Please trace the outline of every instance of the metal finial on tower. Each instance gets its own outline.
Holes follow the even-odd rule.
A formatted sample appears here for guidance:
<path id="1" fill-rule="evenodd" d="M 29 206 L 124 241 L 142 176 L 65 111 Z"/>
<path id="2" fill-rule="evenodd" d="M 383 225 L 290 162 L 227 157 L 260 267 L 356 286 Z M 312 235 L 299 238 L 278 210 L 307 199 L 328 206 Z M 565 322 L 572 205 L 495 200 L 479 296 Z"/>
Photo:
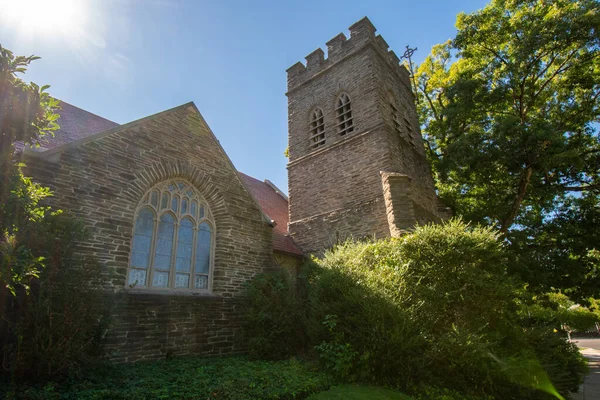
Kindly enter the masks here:
<path id="1" fill-rule="evenodd" d="M 417 48 L 410 48 L 408 44 L 405 51 L 403 54 L 400 58 L 401 59 L 407 60 L 407 63 L 409 68 L 411 81 L 413 86 L 413 89 L 417 103 L 418 105 L 419 99 L 417 95 L 417 87 L 416 80 L 413 67 L 412 57 L 414 53 L 419 49 Z"/>

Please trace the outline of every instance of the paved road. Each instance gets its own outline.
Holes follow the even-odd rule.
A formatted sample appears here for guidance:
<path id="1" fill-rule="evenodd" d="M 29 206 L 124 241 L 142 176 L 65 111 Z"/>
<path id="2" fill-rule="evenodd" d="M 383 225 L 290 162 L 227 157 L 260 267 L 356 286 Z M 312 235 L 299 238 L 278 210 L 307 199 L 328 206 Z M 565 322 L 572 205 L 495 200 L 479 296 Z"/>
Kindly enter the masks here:
<path id="1" fill-rule="evenodd" d="M 590 374 L 585 379 L 584 383 L 580 389 L 579 393 L 572 396 L 572 400 L 600 400 L 600 338 L 595 338 L 593 339 L 573 339 L 581 349 L 582 348 L 581 352 L 589 360 Z"/>
<path id="2" fill-rule="evenodd" d="M 589 348 L 594 349 L 600 351 L 600 338 L 589 338 L 583 339 L 574 338 L 572 341 L 576 343 L 578 347 L 585 348 Z"/>

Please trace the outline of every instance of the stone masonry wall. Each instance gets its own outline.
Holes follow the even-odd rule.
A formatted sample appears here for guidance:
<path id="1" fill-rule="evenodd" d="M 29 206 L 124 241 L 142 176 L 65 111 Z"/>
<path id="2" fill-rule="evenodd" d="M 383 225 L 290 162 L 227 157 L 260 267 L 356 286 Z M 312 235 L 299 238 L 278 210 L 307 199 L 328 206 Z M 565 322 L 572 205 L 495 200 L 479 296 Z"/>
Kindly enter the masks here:
<path id="1" fill-rule="evenodd" d="M 322 50 L 317 49 L 306 57 L 306 65 L 298 63 L 288 69 L 288 94 L 289 155 L 288 174 L 290 223 L 289 230 L 293 238 L 305 251 L 318 253 L 345 238 L 389 237 L 394 229 L 389 223 L 380 172 L 384 171 L 403 174 L 413 178 L 409 200 L 415 207 L 394 209 L 396 217 L 404 220 L 403 225 L 413 225 L 418 222 L 436 220 L 437 200 L 431 174 L 426 160 L 408 73 L 380 35 L 375 35 L 375 28 L 365 17 L 350 27 L 350 39 L 341 33 L 327 43 L 328 54 L 326 59 Z M 354 131 L 343 136 L 337 134 L 335 104 L 337 97 L 343 90 L 351 96 Z M 325 145 L 315 148 L 311 147 L 309 122 L 311 113 L 317 106 L 324 111 Z M 396 129 L 391 118 L 390 95 L 396 102 L 402 125 Z M 404 123 L 405 119 L 410 122 L 412 133 Z"/>
<path id="2" fill-rule="evenodd" d="M 156 360 L 187 355 L 216 356 L 238 354 L 245 352 L 242 327 L 244 303 L 241 299 L 217 297 L 167 296 L 160 294 L 134 294 L 122 293 L 118 295 L 116 304 L 117 316 L 106 340 L 105 349 L 112 361 L 117 363 Z"/>
<path id="3" fill-rule="evenodd" d="M 432 173 L 426 158 L 424 141 L 421 135 L 419 122 L 414 99 L 408 76 L 400 73 L 391 63 L 385 53 L 376 48 L 374 55 L 374 67 L 381 108 L 381 114 L 386 122 L 386 127 L 389 137 L 391 160 L 391 170 L 399 173 L 408 175 L 412 180 L 412 197 L 415 202 L 434 213 L 437 205 L 437 201 Z M 395 129 L 390 108 L 390 96 L 396 101 L 399 117 L 399 131 Z"/>
<path id="4" fill-rule="evenodd" d="M 339 241 L 347 238 L 386 237 L 389 233 L 382 194 L 379 171 L 388 167 L 386 160 L 387 145 L 382 131 L 377 129 L 353 135 L 337 146 L 325 147 L 320 154 L 291 163 L 288 168 L 290 223 L 289 228 L 293 238 L 304 251 L 310 253 L 326 249 Z"/>
<path id="5" fill-rule="evenodd" d="M 90 232 L 91 238 L 81 251 L 96 257 L 115 276 L 106 286 L 120 292 L 122 307 L 116 307 L 114 329 L 107 334 L 109 357 L 119 361 L 162 358 L 172 354 L 225 354 L 239 351 L 239 304 L 245 282 L 257 273 L 272 267 L 272 230 L 253 199 L 244 187 L 231 163 L 192 103 L 117 128 L 107 134 L 94 135 L 94 140 L 85 140 L 30 157 L 27 161 L 27 173 L 54 191 L 53 204 L 82 219 Z M 125 286 L 135 209 L 145 193 L 155 184 L 173 178 L 183 179 L 195 186 L 206 200 L 215 221 L 215 250 L 212 294 L 198 296 L 190 293 L 156 292 L 151 289 L 131 290 Z"/>

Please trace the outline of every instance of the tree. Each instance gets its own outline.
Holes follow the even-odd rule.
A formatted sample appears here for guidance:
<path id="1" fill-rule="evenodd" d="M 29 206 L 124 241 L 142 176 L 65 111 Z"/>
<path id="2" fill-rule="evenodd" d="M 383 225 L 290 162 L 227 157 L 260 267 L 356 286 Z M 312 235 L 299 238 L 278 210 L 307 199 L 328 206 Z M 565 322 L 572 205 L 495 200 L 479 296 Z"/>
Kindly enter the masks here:
<path id="1" fill-rule="evenodd" d="M 9 187 L 8 182 L 12 173 L 10 167 L 13 163 L 13 144 L 17 141 L 35 145 L 40 137 L 58 128 L 56 121 L 60 116 L 55 112 L 58 107 L 58 100 L 54 99 L 46 92 L 48 85 L 40 87 L 34 83 L 26 83 L 16 75 L 25 72 L 28 65 L 40 57 L 32 56 L 27 57 L 21 56 L 14 56 L 12 52 L 0 45 L 0 173 L 2 177 L 0 192 L 0 201 L 5 202 L 7 194 L 5 189 Z"/>
<path id="2" fill-rule="evenodd" d="M 17 77 L 17 73 L 24 73 L 28 65 L 39 57 L 32 56 L 26 57 L 13 55 L 11 51 L 0 46 L 0 286 L 0 310 L 2 306 L 3 288 L 7 289 L 14 294 L 16 285 L 26 286 L 26 280 L 37 275 L 43 260 L 40 255 L 34 255 L 25 244 L 29 238 L 24 236 L 26 232 L 31 232 L 31 227 L 41 223 L 50 211 L 37 203 L 50 194 L 49 190 L 36 184 L 22 175 L 21 164 L 16 163 L 13 144 L 17 141 L 35 145 L 40 137 L 58 128 L 56 121 L 60 116 L 54 112 L 58 107 L 58 101 L 45 92 L 48 86 L 40 87 L 33 83 L 27 84 Z"/>
<path id="3" fill-rule="evenodd" d="M 423 130 L 441 197 L 455 212 L 469 220 L 494 226 L 510 240 L 520 231 L 552 225 L 556 210 L 569 208 L 571 214 L 579 215 L 581 211 L 577 199 L 583 195 L 596 209 L 600 203 L 600 142 L 597 125 L 600 115 L 600 6 L 595 0 L 493 0 L 485 8 L 470 14 L 459 13 L 457 20 L 458 33 L 454 39 L 435 47 L 417 71 L 418 105 Z"/>

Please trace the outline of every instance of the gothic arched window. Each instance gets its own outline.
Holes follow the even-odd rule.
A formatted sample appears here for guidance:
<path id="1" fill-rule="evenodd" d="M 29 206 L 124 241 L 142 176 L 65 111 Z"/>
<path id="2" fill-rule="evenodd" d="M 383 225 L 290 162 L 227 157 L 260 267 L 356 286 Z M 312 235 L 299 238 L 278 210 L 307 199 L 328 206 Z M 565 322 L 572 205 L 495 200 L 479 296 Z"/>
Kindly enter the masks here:
<path id="1" fill-rule="evenodd" d="M 136 212 L 127 282 L 127 286 L 132 287 L 210 290 L 213 256 L 214 224 L 207 204 L 193 186 L 181 180 L 173 180 L 158 184 L 146 193 Z"/>
<path id="2" fill-rule="evenodd" d="M 344 135 L 353 131 L 354 131 L 351 105 L 351 101 L 349 95 L 345 93 L 341 93 L 338 97 L 336 104 L 336 109 L 337 123 L 338 131 L 340 135 Z"/>
<path id="3" fill-rule="evenodd" d="M 325 130 L 324 117 L 323 112 L 321 108 L 315 108 L 311 114 L 309 127 L 310 129 L 310 138 L 313 149 L 325 144 Z"/>

